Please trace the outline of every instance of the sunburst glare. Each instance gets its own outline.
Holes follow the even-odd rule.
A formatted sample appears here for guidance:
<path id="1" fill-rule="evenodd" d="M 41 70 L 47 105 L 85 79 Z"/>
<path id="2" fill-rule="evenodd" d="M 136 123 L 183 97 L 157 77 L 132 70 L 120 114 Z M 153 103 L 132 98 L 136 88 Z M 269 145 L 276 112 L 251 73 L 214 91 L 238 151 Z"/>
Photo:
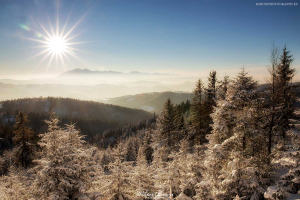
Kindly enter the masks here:
<path id="1" fill-rule="evenodd" d="M 80 22 L 83 20 L 87 13 L 85 13 L 67 32 L 66 29 L 70 16 L 69 15 L 62 29 L 60 31 L 59 22 L 59 15 L 57 10 L 56 28 L 55 32 L 52 25 L 48 17 L 50 30 L 47 30 L 43 24 L 37 21 L 32 18 L 32 20 L 38 24 L 42 31 L 36 31 L 38 39 L 37 38 L 33 38 L 21 36 L 20 37 L 36 42 L 44 44 L 36 47 L 44 49 L 42 50 L 30 58 L 43 56 L 38 64 L 39 65 L 48 59 L 47 69 L 52 64 L 54 57 L 57 65 L 59 59 L 65 70 L 65 64 L 64 59 L 70 61 L 69 56 L 70 56 L 82 62 L 84 62 L 76 56 L 75 51 L 79 51 L 79 49 L 72 46 L 80 44 L 85 43 L 88 41 L 81 42 L 83 41 L 74 41 L 75 38 L 82 34 L 78 33 L 74 35 L 71 35 Z M 32 29 L 22 28 L 28 31 Z"/>
<path id="2" fill-rule="evenodd" d="M 48 44 L 49 48 L 49 50 L 53 53 L 57 54 L 61 54 L 61 53 L 66 51 L 67 50 L 67 46 L 65 40 L 63 38 L 59 37 L 55 36 L 57 37 L 55 37 L 51 39 L 50 40 Z"/>

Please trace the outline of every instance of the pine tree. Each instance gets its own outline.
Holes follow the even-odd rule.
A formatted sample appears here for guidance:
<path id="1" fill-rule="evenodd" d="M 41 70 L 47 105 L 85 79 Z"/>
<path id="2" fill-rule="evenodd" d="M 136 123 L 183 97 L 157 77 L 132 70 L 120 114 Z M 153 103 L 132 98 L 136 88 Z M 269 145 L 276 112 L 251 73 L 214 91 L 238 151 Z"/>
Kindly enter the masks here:
<path id="1" fill-rule="evenodd" d="M 135 168 L 134 169 L 135 172 L 133 176 L 134 181 L 133 181 L 136 186 L 135 186 L 137 189 L 137 196 L 141 198 L 146 199 L 147 197 L 151 197 L 155 192 L 154 187 L 154 182 L 150 172 L 150 167 L 146 158 L 145 153 L 144 155 L 145 150 L 144 146 L 141 146 L 138 151 L 137 164 Z"/>
<path id="2" fill-rule="evenodd" d="M 245 110 L 247 107 L 250 108 L 252 107 L 257 96 L 256 87 L 257 89 L 257 81 L 254 80 L 252 76 L 248 76 L 248 74 L 243 67 L 242 70 L 235 79 L 232 84 L 229 88 L 226 99 L 232 106 L 233 110 L 236 114 L 235 114 L 237 122 L 241 122 L 242 123 L 246 126 L 245 120 L 239 117 L 239 113 L 241 116 L 245 116 Z M 243 134 L 243 147 L 245 151 L 247 140 L 247 135 L 245 131 L 242 134 Z M 249 128 L 248 127 L 244 127 L 245 130 Z"/>
<path id="3" fill-rule="evenodd" d="M 164 108 L 160 116 L 157 121 L 157 125 L 156 130 L 154 136 L 154 138 L 156 145 L 163 146 L 165 147 L 165 149 L 168 153 L 169 154 L 175 147 L 177 132 L 176 115 L 175 110 L 173 104 L 170 99 L 168 99 L 165 104 Z M 168 159 L 167 157 L 164 159 Z"/>
<path id="4" fill-rule="evenodd" d="M 104 194 L 107 199 L 116 200 L 122 200 L 131 199 L 136 196 L 136 191 L 135 184 L 133 184 L 134 178 L 132 177 L 134 177 L 132 173 L 132 162 L 124 162 L 124 157 L 126 153 L 126 152 L 123 146 L 119 143 L 112 153 L 112 154 L 114 158 L 114 162 L 109 163 L 109 168 L 110 174 L 106 175 L 103 176 L 100 180 L 102 184 L 101 190 Z"/>
<path id="5" fill-rule="evenodd" d="M 212 119 L 210 115 L 213 111 L 213 107 L 216 106 L 216 81 L 217 83 L 216 75 L 216 71 L 212 71 L 209 76 L 208 79 L 208 86 L 205 90 L 205 94 L 204 107 L 204 117 L 203 115 L 204 121 L 204 127 L 206 134 L 210 134 L 211 133 L 211 129 Z"/>
<path id="6" fill-rule="evenodd" d="M 152 133 L 151 135 L 152 129 L 151 130 L 150 128 L 146 130 L 145 135 L 143 139 L 143 146 L 144 154 L 148 164 L 149 166 L 152 163 L 153 159 L 153 151 L 154 151 L 151 145 L 152 141 Z"/>
<path id="7" fill-rule="evenodd" d="M 196 85 L 196 89 L 193 91 L 194 95 L 191 106 L 192 108 L 191 125 L 189 128 L 189 140 L 191 140 L 197 144 L 202 144 L 206 141 L 206 137 L 205 139 L 206 133 L 204 127 L 204 119 L 205 113 L 203 101 L 204 101 L 203 94 L 204 96 L 204 87 L 202 82 L 200 78 Z"/>
<path id="8" fill-rule="evenodd" d="M 90 161 L 93 149 L 86 149 L 83 144 L 85 143 L 79 133 L 75 128 L 74 125 L 67 125 L 65 129 L 59 128 L 58 125 L 58 118 L 53 117 L 46 123 L 49 125 L 48 132 L 41 135 L 42 138 L 38 144 L 41 146 L 42 150 L 41 158 L 35 161 L 38 165 L 34 168 L 37 174 L 34 186 L 38 189 L 37 196 L 44 199 L 44 198 L 56 200 L 69 199 L 76 191 L 83 192 L 87 189 L 87 184 L 91 179 L 90 175 L 93 172 Z"/>
<path id="9" fill-rule="evenodd" d="M 151 174 L 153 174 L 154 180 L 154 185 L 156 193 L 154 194 L 156 195 L 154 199 L 163 199 L 167 197 L 172 199 L 176 192 L 180 192 L 176 190 L 176 188 L 178 181 L 178 176 L 179 174 L 176 165 L 172 162 L 173 158 L 164 146 L 160 147 L 159 147 L 154 150 L 154 158 L 151 167 Z M 166 157 L 170 159 L 165 159 Z"/>
<path id="10" fill-rule="evenodd" d="M 214 70 L 210 72 L 208 79 L 208 89 L 212 91 L 212 96 L 215 100 L 216 96 L 216 85 L 217 81 L 216 74 L 216 70 L 215 72 Z"/>
<path id="11" fill-rule="evenodd" d="M 104 173 L 108 173 L 109 171 L 109 166 L 108 168 L 109 163 L 113 161 L 113 160 L 110 155 L 111 153 L 110 149 L 108 148 L 103 154 L 101 158 L 101 161 L 100 162 L 103 169 Z"/>
<path id="12" fill-rule="evenodd" d="M 205 175 L 202 181 L 198 184 L 197 197 L 205 199 L 235 199 L 233 198 L 259 199 L 263 191 L 263 186 L 268 183 L 268 179 L 263 178 L 269 170 L 268 168 L 266 148 L 263 147 L 266 140 L 263 130 L 258 122 L 261 117 L 261 103 L 257 97 L 257 82 L 242 69 L 228 89 L 225 100 L 219 99 L 213 114 L 211 115 L 213 119 L 213 134 L 209 136 L 209 140 L 208 149 L 206 153 L 204 164 L 205 168 Z"/>
<path id="13" fill-rule="evenodd" d="M 192 151 L 188 140 L 184 139 L 182 139 L 180 143 L 180 148 L 178 152 L 173 152 L 170 156 L 172 159 L 172 165 L 174 169 L 175 173 L 173 174 L 177 174 L 177 177 L 174 177 L 174 182 L 177 181 L 177 184 L 173 184 L 175 185 L 173 191 L 177 191 L 178 194 L 180 192 L 192 198 L 195 194 L 195 183 L 200 180 L 199 179 L 200 177 L 198 173 L 197 173 L 200 168 L 198 165 L 200 161 L 198 160 L 199 154 L 198 156 L 196 152 L 193 154 L 191 153 Z M 193 171 L 196 170 L 198 171 Z"/>
<path id="14" fill-rule="evenodd" d="M 20 111 L 16 118 L 16 123 L 14 127 L 14 135 L 13 140 L 16 145 L 17 145 L 16 156 L 18 158 L 17 162 L 21 164 L 21 166 L 25 167 L 26 168 L 31 164 L 34 154 L 35 150 L 34 145 L 32 144 L 33 134 L 33 133 L 32 129 L 26 126 L 26 123 L 28 123 L 27 115 Z"/>
<path id="15" fill-rule="evenodd" d="M 222 100 L 224 100 L 226 96 L 227 91 L 230 83 L 229 76 L 225 75 L 223 79 L 224 80 L 222 80 L 218 82 L 219 84 L 217 88 L 217 99 Z"/>
<path id="16" fill-rule="evenodd" d="M 136 156 L 137 158 L 136 151 L 136 150 L 134 146 L 134 142 L 132 138 L 129 138 L 125 146 L 126 152 L 125 157 L 125 161 L 131 162 L 132 161 L 136 161 Z"/>
<path id="17" fill-rule="evenodd" d="M 291 56 L 289 50 L 288 52 L 285 45 L 283 52 L 280 58 L 280 62 L 276 69 L 276 79 L 277 83 L 280 87 L 279 86 L 278 97 L 279 105 L 281 110 L 280 117 L 280 125 L 282 136 L 284 139 L 285 137 L 286 131 L 290 128 L 289 124 L 289 120 L 290 118 L 294 118 L 294 108 L 293 106 L 296 100 L 295 101 L 295 96 L 294 87 L 291 83 L 293 76 L 294 78 L 295 73 L 295 69 L 291 68 L 290 66 L 293 61 L 292 54 Z"/>

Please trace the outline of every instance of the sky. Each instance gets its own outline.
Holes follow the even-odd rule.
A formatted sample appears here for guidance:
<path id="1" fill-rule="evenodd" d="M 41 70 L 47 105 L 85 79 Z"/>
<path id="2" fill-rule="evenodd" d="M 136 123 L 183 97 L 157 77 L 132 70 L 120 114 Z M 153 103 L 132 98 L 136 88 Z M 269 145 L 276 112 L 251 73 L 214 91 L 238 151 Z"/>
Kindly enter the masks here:
<path id="1" fill-rule="evenodd" d="M 109 70 L 125 72 L 133 71 L 174 73 L 192 76 L 199 76 L 207 73 L 211 70 L 216 70 L 222 74 L 230 75 L 236 73 L 243 66 L 254 76 L 261 79 L 267 75 L 272 40 L 281 48 L 286 44 L 288 49 L 294 57 L 293 67 L 300 72 L 300 6 L 257 6 L 256 3 L 269 3 L 269 0 L 111 0 L 0 0 L 0 78 L 13 78 L 17 79 L 40 78 L 57 75 L 65 71 L 77 68 L 87 68 L 91 70 Z M 68 58 L 64 58 L 64 65 L 60 60 L 49 63 L 50 57 L 41 62 L 45 54 L 33 57 L 46 48 L 36 48 L 42 44 L 25 38 L 32 38 L 38 40 L 45 40 L 41 35 L 47 35 L 38 23 L 42 24 L 50 33 L 49 20 L 54 28 L 56 27 L 57 13 L 59 17 L 59 31 L 61 31 L 69 15 L 65 33 L 80 21 L 68 37 L 79 35 L 70 41 L 76 43 L 72 47 L 76 48 Z M 272 0 L 272 2 L 297 3 L 297 0 Z"/>

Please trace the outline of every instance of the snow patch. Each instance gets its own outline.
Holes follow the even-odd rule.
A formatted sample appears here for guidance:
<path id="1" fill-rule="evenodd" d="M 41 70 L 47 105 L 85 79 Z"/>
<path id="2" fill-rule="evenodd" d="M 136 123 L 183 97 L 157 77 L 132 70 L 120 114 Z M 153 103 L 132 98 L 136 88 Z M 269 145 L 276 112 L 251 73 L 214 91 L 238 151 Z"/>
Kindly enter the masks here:
<path id="1" fill-rule="evenodd" d="M 179 193 L 181 194 L 177 197 L 176 196 L 176 200 L 191 200 L 193 199 L 187 196 L 183 193 Z"/>
<path id="2" fill-rule="evenodd" d="M 264 197 L 268 199 L 272 199 L 272 196 L 275 192 L 276 194 L 277 188 L 277 186 L 270 186 L 270 188 L 269 186 L 267 190 L 264 194 Z"/>
<path id="3" fill-rule="evenodd" d="M 149 112 L 152 111 L 156 110 L 155 109 L 154 107 L 148 106 L 142 106 L 141 109 Z"/>
<path id="4" fill-rule="evenodd" d="M 132 101 L 136 98 L 132 97 L 134 98 L 130 98 L 125 101 L 129 102 Z"/>

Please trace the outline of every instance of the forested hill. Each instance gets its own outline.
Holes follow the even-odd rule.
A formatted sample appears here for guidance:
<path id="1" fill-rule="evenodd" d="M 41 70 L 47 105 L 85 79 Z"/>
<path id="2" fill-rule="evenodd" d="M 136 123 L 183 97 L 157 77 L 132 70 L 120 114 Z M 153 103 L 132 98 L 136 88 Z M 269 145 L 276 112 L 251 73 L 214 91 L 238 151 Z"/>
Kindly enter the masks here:
<path id="1" fill-rule="evenodd" d="M 0 112 L 6 116 L 16 115 L 18 111 L 41 113 L 46 113 L 53 109 L 58 117 L 65 117 L 87 119 L 93 119 L 105 121 L 117 121 L 120 123 L 135 123 L 140 121 L 146 117 L 151 117 L 152 114 L 143 110 L 133 109 L 90 101 L 85 101 L 68 98 L 55 98 L 50 97 L 46 98 L 30 98 L 13 100 L 9 100 L 0 102 Z"/>
<path id="2" fill-rule="evenodd" d="M 160 113 L 163 109 L 164 103 L 169 97 L 174 104 L 179 104 L 188 100 L 190 101 L 194 97 L 194 93 L 182 92 L 154 92 L 152 93 L 145 93 L 134 95 L 130 95 L 113 98 L 110 99 L 106 102 L 108 103 L 116 105 L 123 106 L 130 108 L 142 109 L 151 112 Z"/>

